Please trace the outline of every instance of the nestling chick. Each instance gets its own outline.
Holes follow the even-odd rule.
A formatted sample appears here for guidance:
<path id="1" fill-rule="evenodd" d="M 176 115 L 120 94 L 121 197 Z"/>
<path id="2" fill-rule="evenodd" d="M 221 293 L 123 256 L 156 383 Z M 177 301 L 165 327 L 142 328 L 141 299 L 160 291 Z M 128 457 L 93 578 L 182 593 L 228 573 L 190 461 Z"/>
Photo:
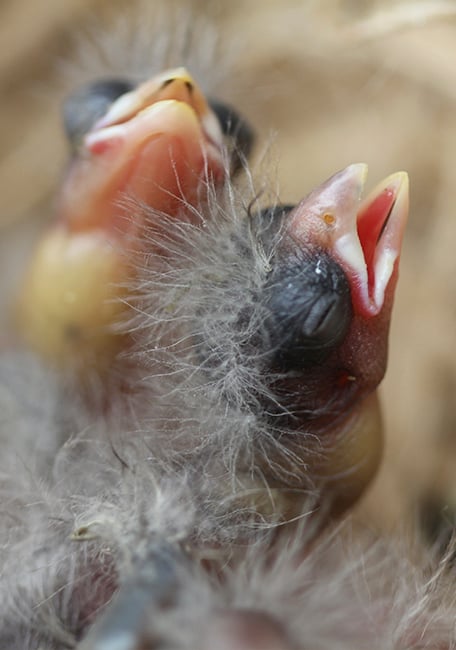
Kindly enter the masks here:
<path id="1" fill-rule="evenodd" d="M 286 519 L 296 517 L 313 489 L 328 491 L 334 513 L 345 509 L 361 494 L 379 463 L 381 448 L 381 423 L 374 391 L 385 374 L 388 330 L 402 236 L 408 209 L 407 175 L 401 173 L 384 180 L 362 204 L 359 200 L 366 172 L 365 165 L 352 165 L 316 189 L 294 209 L 279 206 L 256 212 L 252 205 L 256 197 L 236 196 L 230 187 L 224 197 L 214 193 L 209 215 L 202 213 L 203 229 L 181 223 L 164 259 L 153 257 L 144 270 L 142 286 L 143 298 L 138 297 L 138 342 L 144 341 L 142 359 L 150 371 L 142 398 L 147 404 L 155 441 L 162 428 L 161 450 L 185 456 L 227 475 L 221 485 L 267 502 L 273 513 L 282 511 Z M 149 234 L 151 249 L 160 248 L 160 234 Z"/>
<path id="2" fill-rule="evenodd" d="M 407 179 L 403 173 L 388 178 L 362 203 L 360 197 L 366 174 L 365 165 L 351 165 L 314 190 L 295 207 L 278 204 L 263 208 L 245 165 L 246 186 L 232 182 L 234 164 L 225 160 L 219 173 L 206 173 L 209 156 L 197 149 L 201 175 L 183 165 L 175 177 L 175 159 L 161 151 L 158 165 L 147 164 L 150 179 L 140 175 L 119 215 L 116 197 L 123 197 L 126 186 L 111 167 L 81 194 L 78 174 L 71 175 L 63 195 L 98 205 L 99 190 L 110 189 L 99 211 L 84 211 L 80 229 L 91 234 L 100 227 L 116 261 L 109 264 L 109 286 L 118 291 L 112 272 L 121 269 L 120 289 L 101 327 L 100 343 L 107 346 L 102 327 L 112 325 L 130 339 L 125 351 L 132 365 L 128 391 L 106 410 L 86 413 L 78 395 L 60 394 L 61 374 L 39 369 L 26 386 L 9 386 L 11 362 L 2 363 L 2 494 L 3 502 L 0 646 L 15 649 L 141 650 L 155 648 L 235 650 L 317 648 L 450 648 L 454 642 L 454 597 L 443 571 L 429 582 L 426 567 L 418 571 L 388 544 L 347 545 L 338 533 L 314 542 L 330 515 L 339 514 L 358 498 L 378 466 L 381 444 L 381 425 L 375 391 L 385 372 L 388 330 L 407 206 Z M 89 269 L 82 255 L 77 260 L 92 285 L 98 261 L 89 255 Z M 80 235 L 77 213 L 68 211 L 67 230 L 73 238 Z M 52 309 L 43 336 L 54 326 L 61 334 L 68 312 L 54 323 Z M 166 159 L 168 191 L 156 182 Z M 30 443 L 38 446 L 36 468 L 30 461 Z M 22 422 L 23 413 L 36 412 L 40 420 Z M 78 140 L 87 123 L 68 130 Z M 192 172 L 184 194 L 179 187 L 188 170 Z M 125 273 L 118 260 L 131 261 L 134 270 Z M 42 308 L 42 294 L 35 293 L 35 313 Z M 119 119 L 112 108 L 101 119 Z M 224 157 L 213 156 L 215 171 Z M 94 304 L 88 322 L 99 312 Z M 35 408 L 22 404 L 28 396 Z"/>
<path id="3" fill-rule="evenodd" d="M 128 205 L 129 198 L 182 219 L 192 219 L 192 208 L 198 203 L 202 182 L 209 179 L 216 186 L 222 182 L 224 174 L 224 149 L 221 125 L 193 80 L 183 68 L 163 73 L 127 92 L 128 82 L 110 80 L 92 84 L 69 98 L 65 107 L 66 128 L 74 153 L 57 204 L 57 223 L 40 244 L 28 271 L 20 301 L 18 321 L 25 341 L 56 365 L 77 367 L 84 372 L 102 372 L 114 361 L 116 354 L 127 342 L 113 327 L 125 310 L 125 286 L 134 269 L 133 252 L 142 224 L 133 217 Z"/>

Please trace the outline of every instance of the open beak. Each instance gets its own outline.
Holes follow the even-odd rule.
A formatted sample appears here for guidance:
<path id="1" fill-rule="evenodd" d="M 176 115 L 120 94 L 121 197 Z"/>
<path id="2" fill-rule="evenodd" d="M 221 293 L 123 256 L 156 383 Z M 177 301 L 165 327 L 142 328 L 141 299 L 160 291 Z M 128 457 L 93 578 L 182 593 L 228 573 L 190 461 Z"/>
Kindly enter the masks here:
<path id="1" fill-rule="evenodd" d="M 194 206 L 197 202 L 202 183 L 207 180 L 215 182 L 222 179 L 224 167 L 223 154 L 223 137 L 217 118 L 194 81 L 183 67 L 157 76 L 117 99 L 105 114 L 85 136 L 71 165 L 61 193 L 58 209 L 63 223 L 73 232 L 99 228 L 109 231 L 112 235 L 134 231 L 136 225 L 128 215 L 125 205 L 129 198 L 151 207 L 155 211 L 173 215 L 183 211 L 188 204 Z"/>
<path id="2" fill-rule="evenodd" d="M 398 172 L 387 177 L 362 201 L 361 197 L 367 175 L 367 164 L 353 164 L 333 176 L 301 201 L 290 216 L 287 230 L 291 237 L 298 242 L 312 243 L 325 249 L 340 263 L 350 282 L 354 310 L 366 318 L 374 317 L 381 311 L 385 301 L 385 293 L 392 278 L 396 272 L 409 207 L 408 178 L 406 172 Z"/>
<path id="3" fill-rule="evenodd" d="M 70 164 L 57 204 L 58 221 L 40 241 L 25 278 L 18 305 L 18 323 L 28 344 L 58 365 L 75 364 L 80 368 L 101 371 L 110 367 L 119 350 L 127 345 L 126 337 L 118 334 L 114 327 L 126 318 L 128 311 L 124 298 L 134 272 L 132 252 L 146 240 L 141 237 L 145 222 L 159 229 L 163 213 L 168 217 L 162 230 L 170 229 L 170 220 L 199 220 L 198 202 L 207 182 L 221 185 L 225 177 L 223 136 L 217 119 L 193 80 L 183 68 L 159 76 L 120 97 L 82 139 Z"/>

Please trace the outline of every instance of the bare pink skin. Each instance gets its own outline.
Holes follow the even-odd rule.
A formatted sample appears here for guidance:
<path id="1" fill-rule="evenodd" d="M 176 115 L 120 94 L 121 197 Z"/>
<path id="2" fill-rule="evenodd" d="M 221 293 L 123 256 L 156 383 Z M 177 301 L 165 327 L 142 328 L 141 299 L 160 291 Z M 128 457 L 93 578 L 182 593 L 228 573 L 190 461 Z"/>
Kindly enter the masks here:
<path id="1" fill-rule="evenodd" d="M 267 614 L 259 611 L 249 610 L 226 610 L 215 613 L 204 630 L 199 646 L 200 650 L 293 650 L 294 647 L 287 638 L 286 632 L 280 624 Z"/>

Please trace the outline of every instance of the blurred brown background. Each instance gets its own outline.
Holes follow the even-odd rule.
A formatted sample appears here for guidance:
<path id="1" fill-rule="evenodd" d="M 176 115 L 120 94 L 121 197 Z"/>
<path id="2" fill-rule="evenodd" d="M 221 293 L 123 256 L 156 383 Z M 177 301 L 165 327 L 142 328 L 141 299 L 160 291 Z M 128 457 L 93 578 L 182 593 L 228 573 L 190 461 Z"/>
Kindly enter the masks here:
<path id="1" fill-rule="evenodd" d="M 301 198 L 311 187 L 350 162 L 363 161 L 369 163 L 371 185 L 399 168 L 410 172 L 412 204 L 392 331 L 390 364 L 383 392 L 388 443 L 383 470 L 361 509 L 381 526 L 389 527 L 414 516 L 428 499 L 450 519 L 456 502 L 456 163 L 456 2 L 422 1 L 407 2 L 354 0 L 233 0 L 229 3 L 198 0 L 181 4 L 181 20 L 197 27 L 191 16 L 206 15 L 214 22 L 233 57 L 233 71 L 230 81 L 218 90 L 256 124 L 259 136 L 258 161 L 269 150 L 267 168 L 273 177 L 277 171 L 281 198 L 289 202 Z M 43 221 L 51 215 L 52 196 L 65 162 L 65 144 L 60 125 L 59 102 L 74 77 L 69 62 L 82 56 L 86 69 L 88 58 L 75 35 L 88 31 L 96 43 L 97 25 L 110 22 L 110 15 L 133 4 L 114 0 L 39 0 L 1 0 L 0 13 L 0 287 L 13 286 L 21 259 Z M 157 1 L 142 4 L 139 11 L 171 4 Z M 122 51 L 114 54 L 121 61 Z"/>

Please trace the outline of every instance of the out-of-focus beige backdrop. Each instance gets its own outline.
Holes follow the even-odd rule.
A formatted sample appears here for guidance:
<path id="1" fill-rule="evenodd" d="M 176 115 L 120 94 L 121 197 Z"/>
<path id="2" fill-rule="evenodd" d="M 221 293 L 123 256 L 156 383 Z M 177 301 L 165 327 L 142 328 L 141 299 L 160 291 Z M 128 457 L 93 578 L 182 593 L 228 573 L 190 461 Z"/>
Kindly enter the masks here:
<path id="1" fill-rule="evenodd" d="M 387 441 L 384 467 L 361 509 L 381 526 L 391 527 L 433 494 L 438 506 L 456 506 L 456 1 L 430 0 L 400 1 L 336 0 L 236 0 L 230 2 L 198 0 L 180 5 L 212 18 L 223 37 L 239 55 L 226 95 L 256 125 L 260 143 L 270 143 L 270 158 L 277 167 L 281 199 L 289 202 L 301 198 L 311 187 L 350 162 L 364 161 L 369 164 L 371 185 L 395 170 L 405 169 L 410 173 L 412 202 L 393 323 L 388 374 L 382 392 L 385 409 Z M 51 213 L 52 196 L 65 162 L 65 143 L 60 131 L 59 102 L 66 84 L 66 63 L 75 57 L 75 35 L 83 28 L 133 3 L 114 0 L 39 0 L 1 0 L 0 5 L 0 241 L 29 239 Z M 16 273 L 10 250 L 0 258 L 0 289 Z M 182 11 L 183 20 L 189 20 L 190 13 Z M 265 146 L 257 147 L 258 159 Z"/>

